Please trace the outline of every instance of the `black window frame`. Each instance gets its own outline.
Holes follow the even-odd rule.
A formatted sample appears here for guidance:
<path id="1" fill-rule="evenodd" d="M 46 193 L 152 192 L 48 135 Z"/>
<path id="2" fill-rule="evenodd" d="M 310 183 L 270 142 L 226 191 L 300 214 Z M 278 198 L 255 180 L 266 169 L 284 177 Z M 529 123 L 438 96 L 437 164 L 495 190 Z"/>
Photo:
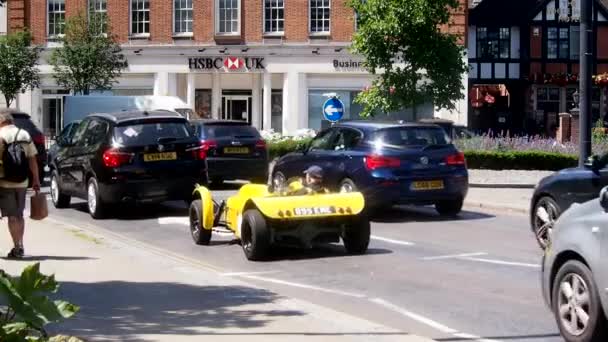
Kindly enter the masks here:
<path id="1" fill-rule="evenodd" d="M 476 53 L 478 59 L 489 59 L 493 60 L 506 59 L 510 59 L 511 53 L 511 27 L 476 27 Z M 506 54 L 502 56 L 502 47 L 506 47 Z M 494 45 L 493 47 L 483 48 L 489 45 Z M 494 42 L 494 44 L 490 43 Z"/>
<path id="2" fill-rule="evenodd" d="M 546 53 L 545 54 L 546 59 L 551 60 L 571 60 L 570 41 L 570 33 L 571 31 L 570 26 L 547 26 L 544 43 Z M 551 53 L 550 46 L 550 42 L 554 42 L 556 50 L 556 54 L 554 57 Z M 567 50 L 562 50 L 562 43 L 565 43 L 567 46 Z M 550 38 L 550 32 L 555 30 L 555 36 Z M 566 32 L 566 36 L 562 37 L 562 32 Z"/>
<path id="3" fill-rule="evenodd" d="M 363 140 L 363 133 L 356 129 L 344 127 L 338 129 L 337 136 L 333 144 L 333 149 L 340 151 L 351 151 L 361 144 Z M 344 132 L 352 133 L 359 137 L 352 140 L 357 142 L 353 143 L 355 144 L 346 145 L 346 142 L 344 138 Z M 344 145 L 341 149 L 341 143 L 344 143 Z"/>
<path id="4" fill-rule="evenodd" d="M 311 142 L 308 149 L 309 152 L 318 151 L 330 151 L 334 148 L 331 147 L 334 146 L 338 130 L 335 128 L 330 128 L 328 129 L 320 132 Z M 321 147 L 322 148 L 316 147 L 314 146 L 315 142 L 321 139 L 327 135 L 328 136 L 329 136 L 325 146 Z"/>

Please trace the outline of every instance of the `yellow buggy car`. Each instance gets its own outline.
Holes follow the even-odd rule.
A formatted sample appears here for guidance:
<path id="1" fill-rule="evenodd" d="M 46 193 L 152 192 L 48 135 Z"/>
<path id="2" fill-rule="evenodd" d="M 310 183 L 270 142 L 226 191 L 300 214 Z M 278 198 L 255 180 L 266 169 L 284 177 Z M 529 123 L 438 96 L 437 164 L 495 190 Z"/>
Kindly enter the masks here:
<path id="1" fill-rule="evenodd" d="M 189 212 L 191 235 L 195 243 L 201 245 L 209 245 L 213 228 L 227 228 L 240 240 L 246 257 L 250 260 L 261 260 L 267 257 L 269 249 L 273 244 L 295 244 L 309 248 L 315 243 L 337 243 L 341 238 L 347 251 L 351 254 L 364 254 L 368 248 L 370 236 L 370 222 L 363 214 L 364 199 L 360 192 L 342 193 L 331 193 L 292 195 L 279 191 L 274 192 L 265 185 L 248 184 L 241 187 L 237 194 L 220 203 L 213 201 L 210 191 L 203 186 L 197 185 Z"/>

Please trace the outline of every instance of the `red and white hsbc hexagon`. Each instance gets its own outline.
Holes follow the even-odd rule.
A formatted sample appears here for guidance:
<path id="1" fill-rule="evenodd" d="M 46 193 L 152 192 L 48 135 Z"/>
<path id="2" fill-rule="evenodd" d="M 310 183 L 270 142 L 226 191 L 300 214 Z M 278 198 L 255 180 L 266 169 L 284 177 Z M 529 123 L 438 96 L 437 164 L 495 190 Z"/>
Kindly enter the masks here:
<path id="1" fill-rule="evenodd" d="M 244 63 L 242 59 L 235 57 L 226 57 L 224 61 L 224 65 L 227 69 L 234 70 L 240 69 L 243 65 Z"/>

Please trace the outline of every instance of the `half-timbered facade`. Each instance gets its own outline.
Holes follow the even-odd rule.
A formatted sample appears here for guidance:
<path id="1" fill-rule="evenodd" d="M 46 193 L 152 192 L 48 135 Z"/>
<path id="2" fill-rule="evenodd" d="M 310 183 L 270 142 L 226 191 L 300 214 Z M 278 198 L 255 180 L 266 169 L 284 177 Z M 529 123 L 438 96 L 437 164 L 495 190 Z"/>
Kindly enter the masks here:
<path id="1" fill-rule="evenodd" d="M 480 131 L 488 130 L 554 136 L 558 125 L 558 114 L 574 108 L 573 93 L 578 89 L 580 33 L 579 29 L 580 13 L 580 0 L 484 0 L 470 10 L 468 49 L 470 69 L 469 78 L 469 126 Z M 591 44 L 594 58 L 593 75 L 598 76 L 608 72 L 608 0 L 593 0 L 593 38 Z M 604 118 L 608 110 L 606 104 L 608 94 L 600 76 L 593 89 L 592 104 L 594 122 Z"/>

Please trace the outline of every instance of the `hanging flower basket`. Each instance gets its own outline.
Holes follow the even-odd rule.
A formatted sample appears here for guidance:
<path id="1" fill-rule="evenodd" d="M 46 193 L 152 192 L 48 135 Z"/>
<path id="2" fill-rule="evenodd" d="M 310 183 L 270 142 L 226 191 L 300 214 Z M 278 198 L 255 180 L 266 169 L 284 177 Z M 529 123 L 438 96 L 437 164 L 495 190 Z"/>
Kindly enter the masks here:
<path id="1" fill-rule="evenodd" d="M 602 74 L 601 74 L 593 76 L 593 78 L 596 84 L 600 86 L 604 87 L 608 86 L 608 73 L 604 73 Z"/>

